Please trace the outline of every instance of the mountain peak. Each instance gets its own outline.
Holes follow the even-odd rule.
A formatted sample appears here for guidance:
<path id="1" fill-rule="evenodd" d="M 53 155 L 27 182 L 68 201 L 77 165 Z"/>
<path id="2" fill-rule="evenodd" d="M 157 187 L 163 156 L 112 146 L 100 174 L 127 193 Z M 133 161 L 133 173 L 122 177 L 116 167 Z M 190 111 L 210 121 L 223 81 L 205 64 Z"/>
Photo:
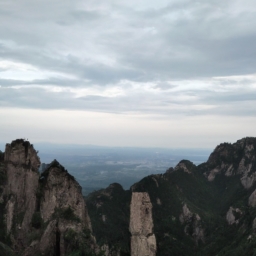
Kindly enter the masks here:
<path id="1" fill-rule="evenodd" d="M 24 139 L 17 139 L 6 145 L 4 160 L 4 169 L 1 170 L 0 177 L 4 177 L 4 182 L 1 182 L 0 193 L 0 223 L 1 227 L 0 238 L 1 242 L 13 244 L 12 247 L 21 255 L 67 255 L 78 248 L 84 253 L 94 251 L 95 242 L 91 234 L 91 225 L 82 193 L 81 187 L 78 183 L 57 160 L 54 160 L 44 172 L 40 176 L 37 170 L 40 164 L 40 160 L 37 154 L 38 153 L 30 142 Z M 11 242 L 6 241 L 7 237 L 11 237 Z M 72 239 L 72 242 L 68 241 Z"/>
<path id="2" fill-rule="evenodd" d="M 37 171 L 40 165 L 40 159 L 38 155 L 38 150 L 37 152 L 34 148 L 32 143 L 31 145 L 30 142 L 24 139 L 17 139 L 8 144 L 6 144 L 5 150 L 4 161 L 10 163 L 14 165 L 23 165 L 24 167 L 32 169 L 33 171 Z"/>
<path id="3" fill-rule="evenodd" d="M 187 173 L 189 173 L 189 174 L 193 172 L 193 170 L 197 167 L 193 164 L 194 163 L 188 160 L 181 160 L 176 166 L 174 169 L 175 171 L 182 170 Z"/>

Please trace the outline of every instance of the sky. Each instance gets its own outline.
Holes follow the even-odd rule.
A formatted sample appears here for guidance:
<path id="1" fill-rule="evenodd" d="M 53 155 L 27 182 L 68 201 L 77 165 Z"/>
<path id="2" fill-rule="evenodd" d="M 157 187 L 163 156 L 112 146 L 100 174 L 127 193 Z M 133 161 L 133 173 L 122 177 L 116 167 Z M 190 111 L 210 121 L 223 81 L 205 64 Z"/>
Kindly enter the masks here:
<path id="1" fill-rule="evenodd" d="M 256 2 L 252 0 L 227 0 L 223 1 L 211 0 L 135 0 L 85 0 L 0 0 L 0 142 L 6 143 L 18 138 L 28 138 L 32 143 L 47 142 L 63 144 L 88 144 L 109 146 L 212 148 L 222 142 L 233 142 L 247 136 L 256 136 L 256 16 Z"/>

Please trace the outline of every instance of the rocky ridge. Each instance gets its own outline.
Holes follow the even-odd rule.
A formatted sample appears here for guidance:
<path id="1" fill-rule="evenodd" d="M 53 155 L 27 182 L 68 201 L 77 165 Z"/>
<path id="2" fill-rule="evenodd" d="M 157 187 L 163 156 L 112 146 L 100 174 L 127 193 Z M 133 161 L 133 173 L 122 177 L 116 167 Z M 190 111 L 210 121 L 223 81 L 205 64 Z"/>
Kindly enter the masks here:
<path id="1" fill-rule="evenodd" d="M 164 174 L 151 175 L 134 184 L 127 192 L 117 183 L 111 184 L 108 188 L 97 191 L 88 196 L 85 203 L 81 192 L 81 188 L 74 178 L 55 160 L 40 174 L 37 170 L 40 163 L 37 152 L 31 144 L 25 140 L 17 140 L 7 145 L 4 154 L 0 152 L 0 255 L 28 255 L 91 255 L 119 256 L 138 255 L 159 255 L 163 256 L 176 255 L 216 255 L 220 256 L 247 255 L 253 255 L 256 242 L 256 151 L 256 138 L 245 138 L 232 144 L 228 143 L 223 143 L 217 146 L 206 162 L 197 166 L 187 160 L 180 161 L 175 168 L 170 168 Z M 98 247 L 92 234 L 92 230 L 97 239 Z"/>
<path id="2" fill-rule="evenodd" d="M 246 138 L 239 140 L 235 144 L 223 143 L 216 147 L 215 149 L 208 159 L 207 164 L 209 170 L 204 173 L 209 181 L 213 181 L 216 175 L 220 173 L 224 174 L 228 177 L 236 175 L 240 175 L 240 179 L 241 183 L 245 189 L 249 189 L 255 184 L 256 178 L 256 156 L 255 151 L 256 147 L 256 143 L 254 138 Z"/>
<path id="3" fill-rule="evenodd" d="M 35 192 L 38 188 L 39 173 L 37 171 L 40 164 L 40 160 L 34 147 L 27 141 L 17 140 L 8 145 L 7 143 L 4 158 L 4 163 L 6 167 L 6 182 L 2 196 L 5 197 L 6 205 L 6 223 L 7 235 L 10 235 L 17 250 L 21 248 L 29 245 L 27 239 L 21 239 L 30 231 L 29 228 L 31 225 L 32 217 L 36 209 L 36 196 Z M 14 238 L 14 233 L 16 234 Z"/>
<path id="4" fill-rule="evenodd" d="M 166 173 L 148 176 L 133 185 L 127 193 L 127 203 L 131 202 L 133 193 L 146 193 L 152 205 L 152 216 L 157 249 L 156 254 L 161 256 L 178 255 L 216 255 L 220 256 L 235 255 L 253 255 L 256 238 L 256 161 L 256 138 L 245 138 L 233 143 L 223 143 L 216 147 L 206 162 L 197 166 L 187 160 L 180 161 L 176 167 L 168 169 Z M 89 196 L 86 202 L 90 205 L 89 214 L 93 209 L 93 202 L 95 198 Z M 116 194 L 112 194 L 112 200 L 103 202 L 101 207 L 106 207 L 115 200 Z M 107 236 L 102 232 L 97 239 L 104 238 L 107 245 L 108 243 Z M 126 218 L 126 224 L 122 226 L 127 230 L 130 219 Z M 131 253 L 137 247 L 136 243 L 131 245 Z M 137 212 L 135 219 L 139 221 L 141 213 Z M 98 217 L 92 214 L 93 224 Z M 136 232 L 130 227 L 133 237 Z M 94 193 L 105 194 L 104 190 Z M 109 213 L 103 211 L 107 219 Z M 110 229 L 112 223 L 106 223 Z"/>
<path id="5" fill-rule="evenodd" d="M 2 224 L 4 228 L 3 242 L 9 245 L 9 249 L 4 250 L 24 256 L 37 255 L 49 255 L 64 256 L 74 251 L 86 253 L 92 252 L 96 249 L 94 237 L 91 234 L 91 225 L 80 186 L 74 178 L 55 160 L 50 165 L 41 175 L 38 171 L 40 160 L 34 147 L 27 140 L 19 139 L 7 144 L 4 156 L 1 163 L 3 179 L 2 178 L 1 205 L 1 216 L 4 221 Z"/>

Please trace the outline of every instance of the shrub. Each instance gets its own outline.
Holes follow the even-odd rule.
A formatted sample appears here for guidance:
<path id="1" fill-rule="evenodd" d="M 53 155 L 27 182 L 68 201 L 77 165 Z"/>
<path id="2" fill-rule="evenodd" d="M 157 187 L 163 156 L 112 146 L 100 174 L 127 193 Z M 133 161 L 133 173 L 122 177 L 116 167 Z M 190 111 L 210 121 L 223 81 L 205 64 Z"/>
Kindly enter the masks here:
<path id="1" fill-rule="evenodd" d="M 33 227 L 37 229 L 41 228 L 43 221 L 41 217 L 41 216 L 40 212 L 35 212 L 32 217 L 32 227 Z"/>
<path id="2" fill-rule="evenodd" d="M 6 181 L 6 177 L 7 179 L 5 171 L 3 164 L 0 163 L 0 185 L 3 185 Z"/>
<path id="3" fill-rule="evenodd" d="M 70 206 L 66 208 L 55 208 L 55 211 L 53 215 L 53 218 L 62 218 L 68 220 L 79 222 L 81 221 L 80 218 L 75 215 L 73 210 Z"/>

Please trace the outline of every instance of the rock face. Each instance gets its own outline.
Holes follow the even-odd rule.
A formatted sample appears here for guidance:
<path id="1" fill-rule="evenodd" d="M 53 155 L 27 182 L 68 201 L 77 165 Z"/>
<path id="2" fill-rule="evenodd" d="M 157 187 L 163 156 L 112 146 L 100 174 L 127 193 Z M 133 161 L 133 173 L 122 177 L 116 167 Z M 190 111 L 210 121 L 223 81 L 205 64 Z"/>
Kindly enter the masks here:
<path id="1" fill-rule="evenodd" d="M 44 223 L 48 223 L 40 241 L 39 249 L 41 252 L 58 250 L 60 256 L 66 255 L 74 250 L 74 244 L 78 244 L 82 243 L 81 239 L 85 234 L 82 233 L 85 231 L 91 233 L 91 225 L 84 200 L 82 194 L 81 187 L 69 173 L 55 160 L 54 160 L 46 170 L 42 174 L 40 178 L 40 191 L 38 201 L 38 210 Z M 72 238 L 72 242 L 68 241 Z M 51 244 L 53 240 L 55 243 Z"/>
<path id="2" fill-rule="evenodd" d="M 185 172 L 191 174 L 191 171 L 189 170 L 184 162 L 181 162 L 177 164 L 177 166 L 173 169 L 176 171 L 181 169 Z"/>
<path id="3" fill-rule="evenodd" d="M 6 222 L 7 234 L 11 235 L 13 241 L 19 240 L 19 243 L 16 243 L 16 247 L 20 249 L 22 247 L 27 246 L 29 241 L 26 239 L 31 223 L 33 214 L 36 209 L 36 192 L 38 188 L 38 184 L 39 174 L 37 170 L 40 164 L 40 160 L 35 149 L 33 147 L 28 141 L 21 140 L 17 140 L 8 145 L 7 143 L 4 157 L 4 161 L 6 165 L 6 184 L 3 193 L 6 199 Z"/>
<path id="4" fill-rule="evenodd" d="M 256 146 L 256 138 L 247 137 L 240 140 L 233 144 L 227 143 L 223 143 L 216 147 L 215 149 L 208 159 L 207 163 L 209 170 L 205 172 L 205 175 L 209 181 L 213 181 L 218 174 L 223 173 L 227 177 L 231 176 L 240 175 L 240 181 L 244 188 L 249 189 L 255 184 L 256 178 L 256 156 L 255 152 Z"/>
<path id="5" fill-rule="evenodd" d="M 42 192 L 40 204 L 40 210 L 42 217 L 44 221 L 48 221 L 57 209 L 73 209 L 74 215 L 78 217 L 81 221 L 81 223 L 87 223 L 86 228 L 92 229 L 91 228 L 89 217 L 85 207 L 85 202 L 82 195 L 81 186 L 75 181 L 74 177 L 69 174 L 57 161 L 54 161 L 47 171 L 41 175 Z"/>
<path id="6" fill-rule="evenodd" d="M 194 239 L 197 245 L 199 241 L 200 239 L 203 243 L 205 238 L 204 235 L 204 229 L 202 228 L 201 219 L 199 215 L 191 212 L 188 207 L 187 204 L 184 204 L 182 210 L 182 212 L 179 217 L 181 223 L 186 225 L 185 226 L 184 231 L 186 235 L 191 235 Z"/>
<path id="7" fill-rule="evenodd" d="M 15 166 L 21 166 L 25 167 L 34 171 L 37 171 L 40 165 L 40 160 L 37 154 L 37 152 L 29 141 L 26 141 L 22 139 L 17 139 L 10 144 L 6 144 L 4 159 L 5 162 L 10 163 Z"/>
<path id="8" fill-rule="evenodd" d="M 156 255 L 156 241 L 155 236 L 153 233 L 152 205 L 148 193 L 144 192 L 133 192 L 132 195 L 130 210 L 130 225 L 129 229 L 132 235 L 131 240 L 131 256 L 152 256 Z"/>
<path id="9" fill-rule="evenodd" d="M 242 215 L 242 211 L 238 208 L 234 208 L 231 206 L 228 211 L 226 215 L 226 219 L 229 225 L 233 225 L 234 223 L 237 224 L 239 223 L 239 219 L 236 217 L 240 216 L 239 217 Z"/>
<path id="10" fill-rule="evenodd" d="M 248 204 L 253 207 L 255 207 L 256 205 L 256 190 L 254 190 L 250 196 L 248 200 Z"/>
<path id="11" fill-rule="evenodd" d="M 18 139 L 7 145 L 4 156 L 5 176 L 4 186 L 2 184 L 1 204 L 5 206 L 5 223 L 6 235 L 10 237 L 12 245 L 11 248 L 23 256 L 42 255 L 40 254 L 49 255 L 64 256 L 69 254 L 74 251 L 82 253 L 91 253 L 95 248 L 95 241 L 91 234 L 91 225 L 80 186 L 77 182 L 56 160 L 52 162 L 44 172 L 40 175 L 38 171 L 40 160 L 35 149 L 29 142 L 22 139 Z"/>

